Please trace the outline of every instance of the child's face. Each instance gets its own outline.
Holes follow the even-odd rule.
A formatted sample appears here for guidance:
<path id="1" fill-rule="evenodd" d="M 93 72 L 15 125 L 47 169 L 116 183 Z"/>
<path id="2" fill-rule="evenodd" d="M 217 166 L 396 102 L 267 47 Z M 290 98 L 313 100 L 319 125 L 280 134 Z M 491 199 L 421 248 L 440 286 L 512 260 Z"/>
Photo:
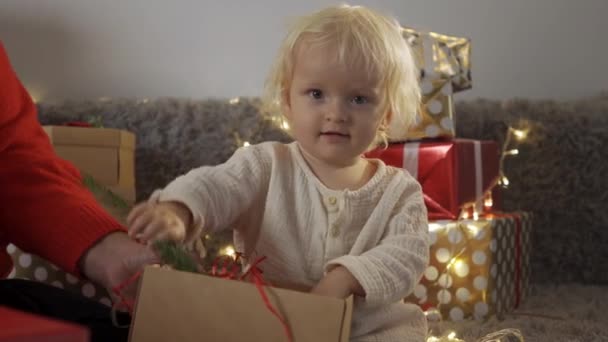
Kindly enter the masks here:
<path id="1" fill-rule="evenodd" d="M 382 94 L 378 82 L 374 77 L 370 77 L 363 67 L 349 66 L 338 62 L 335 51 L 331 48 L 311 47 L 302 42 L 297 50 L 292 80 L 286 100 L 285 113 L 290 122 L 293 137 L 298 141 L 306 153 L 327 164 L 338 166 L 346 166 L 353 165 L 374 140 L 380 124 L 388 119 L 381 107 Z"/>

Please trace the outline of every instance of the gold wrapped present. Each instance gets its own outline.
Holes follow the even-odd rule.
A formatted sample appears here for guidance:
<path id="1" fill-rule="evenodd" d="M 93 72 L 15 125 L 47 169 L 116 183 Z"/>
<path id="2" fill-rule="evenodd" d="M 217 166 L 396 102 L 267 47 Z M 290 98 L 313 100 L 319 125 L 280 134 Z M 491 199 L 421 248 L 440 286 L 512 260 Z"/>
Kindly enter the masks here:
<path id="1" fill-rule="evenodd" d="M 484 319 L 494 315 L 501 316 L 517 307 L 528 293 L 529 271 L 529 246 L 531 227 L 531 216 L 527 213 L 491 215 L 477 220 L 443 221 L 432 222 L 429 226 L 431 234 L 431 254 L 429 266 L 420 282 L 406 301 L 420 304 L 425 310 L 438 309 L 444 319 L 458 321 L 469 318 Z"/>
<path id="2" fill-rule="evenodd" d="M 421 85 L 422 95 L 422 103 L 418 115 L 416 124 L 407 131 L 398 126 L 398 121 L 394 121 L 389 128 L 389 142 L 400 142 L 425 138 L 450 137 L 454 137 L 455 135 L 453 116 L 452 83 L 448 80 L 441 79 L 439 80 L 423 80 Z"/>
<path id="3" fill-rule="evenodd" d="M 421 80 L 428 79 L 432 80 L 441 79 L 450 80 L 454 93 L 472 88 L 471 69 L 471 41 L 467 38 L 451 36 L 432 32 L 422 32 L 409 28 L 402 28 L 402 32 L 403 36 L 412 48 L 419 67 L 421 71 Z"/>

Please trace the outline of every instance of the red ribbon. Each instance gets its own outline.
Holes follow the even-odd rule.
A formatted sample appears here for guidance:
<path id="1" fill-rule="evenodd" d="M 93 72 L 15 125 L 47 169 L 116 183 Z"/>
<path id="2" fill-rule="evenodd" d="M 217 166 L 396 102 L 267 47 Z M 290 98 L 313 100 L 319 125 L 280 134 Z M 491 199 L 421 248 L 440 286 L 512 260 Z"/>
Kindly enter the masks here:
<path id="1" fill-rule="evenodd" d="M 91 124 L 87 122 L 77 121 L 70 121 L 72 122 L 67 122 L 63 124 L 64 126 L 81 127 L 92 127 L 92 125 Z"/>
<path id="2" fill-rule="evenodd" d="M 129 300 L 125 297 L 124 297 L 122 293 L 124 288 L 134 283 L 141 275 L 143 271 L 138 271 L 125 281 L 116 286 L 112 288 L 112 291 L 119 297 L 120 301 L 116 305 L 117 308 L 120 308 L 121 306 L 125 306 L 129 312 L 129 313 L 133 313 L 134 300 Z"/>
<path id="3" fill-rule="evenodd" d="M 247 271 L 239 277 L 238 274 L 239 268 L 239 261 L 242 257 L 242 253 L 236 253 L 235 257 L 233 258 L 229 256 L 220 256 L 215 259 L 212 266 L 211 276 L 214 276 L 227 279 L 234 279 L 244 281 L 246 281 L 249 277 L 255 285 L 267 309 L 280 321 L 289 342 L 293 342 L 293 338 L 291 330 L 286 320 L 271 303 L 264 289 L 266 285 L 262 275 L 263 271 L 258 266 L 261 262 L 265 260 L 266 256 L 259 257 L 250 265 Z M 218 263 L 224 258 L 224 261 L 221 268 L 218 267 Z"/>

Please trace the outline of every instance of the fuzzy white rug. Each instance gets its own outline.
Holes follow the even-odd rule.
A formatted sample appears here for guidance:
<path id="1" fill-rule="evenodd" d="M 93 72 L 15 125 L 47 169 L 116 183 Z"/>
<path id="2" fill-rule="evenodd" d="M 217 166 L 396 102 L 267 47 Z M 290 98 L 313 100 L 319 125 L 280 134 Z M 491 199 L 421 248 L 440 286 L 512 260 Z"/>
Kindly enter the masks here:
<path id="1" fill-rule="evenodd" d="M 576 284 L 568 285 L 534 285 L 532 294 L 518 310 L 506 315 L 504 320 L 491 319 L 487 321 L 443 322 L 437 323 L 430 326 L 434 331 L 434 335 L 439 335 L 451 331 L 456 332 L 456 337 L 463 340 L 473 342 L 490 333 L 507 328 L 514 328 L 520 330 L 526 342 L 565 342 L 608 341 L 608 316 L 603 310 L 608 307 L 608 286 L 588 286 Z M 499 342 L 509 342 L 514 340 L 502 340 Z"/>

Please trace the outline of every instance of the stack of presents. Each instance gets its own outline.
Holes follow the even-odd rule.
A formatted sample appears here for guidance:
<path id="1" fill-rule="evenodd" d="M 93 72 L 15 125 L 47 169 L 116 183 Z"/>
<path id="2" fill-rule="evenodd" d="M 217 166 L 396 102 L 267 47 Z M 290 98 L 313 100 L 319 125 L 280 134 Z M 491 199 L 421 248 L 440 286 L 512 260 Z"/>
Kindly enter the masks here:
<path id="1" fill-rule="evenodd" d="M 431 242 L 430 263 L 418 285 L 406 301 L 419 304 L 424 310 L 440 313 L 445 320 L 482 319 L 496 315 L 500 316 L 520 305 L 528 292 L 531 216 L 524 212 L 504 213 L 495 195 L 499 173 L 500 150 L 496 142 L 461 139 L 455 135 L 454 121 L 459 116 L 454 111 L 453 94 L 471 88 L 470 61 L 470 43 L 469 39 L 404 29 L 403 34 L 413 47 L 421 69 L 422 104 L 418 124 L 408 131 L 395 127 L 390 127 L 391 142 L 387 148 L 371 151 L 368 156 L 382 159 L 385 163 L 405 169 L 421 183 L 428 211 Z M 268 306 L 260 298 L 260 289 L 253 284 L 162 269 L 150 269 L 145 271 L 132 332 L 132 341 L 170 340 L 176 331 L 186 332 L 193 329 L 192 337 L 204 331 L 207 335 L 216 332 L 218 339 L 229 341 L 236 331 L 230 322 L 238 321 L 241 329 L 233 340 L 244 334 L 254 340 L 285 340 L 285 325 L 268 311 Z M 135 136 L 128 132 L 112 129 L 66 126 L 50 126 L 45 128 L 58 154 L 130 203 L 135 200 L 134 158 Z M 273 288 L 270 303 L 275 305 L 289 322 L 291 335 L 298 341 L 348 341 L 352 299 L 343 301 Z M 14 246 L 8 246 L 14 261 L 13 277 L 34 279 L 79 292 L 86 296 L 112 305 L 104 289 L 64 273 L 40 258 L 23 252 Z M 184 310 L 190 313 L 187 319 L 178 314 Z M 252 319 L 251 310 L 261 312 Z M 240 305 L 234 306 L 234 298 L 239 298 Z M 181 317 L 169 321 L 165 317 Z M 181 291 L 166 291 L 177 287 Z"/>
<path id="2" fill-rule="evenodd" d="M 416 126 L 408 131 L 395 127 L 389 130 L 390 142 L 388 148 L 371 151 L 367 156 L 381 159 L 387 164 L 405 169 L 421 184 L 428 213 L 431 242 L 430 263 L 414 292 L 406 301 L 419 304 L 426 310 L 439 311 L 443 319 L 457 321 L 470 318 L 483 319 L 495 315 L 499 317 L 519 306 L 529 290 L 530 269 L 529 265 L 530 251 L 531 216 L 525 212 L 504 213 L 501 209 L 498 182 L 501 149 L 495 141 L 483 141 L 457 138 L 453 121 L 458 119 L 458 113 L 454 113 L 453 94 L 471 88 L 470 57 L 470 43 L 468 39 L 432 33 L 422 33 L 405 28 L 403 34 L 415 50 L 421 70 L 422 104 Z"/>

